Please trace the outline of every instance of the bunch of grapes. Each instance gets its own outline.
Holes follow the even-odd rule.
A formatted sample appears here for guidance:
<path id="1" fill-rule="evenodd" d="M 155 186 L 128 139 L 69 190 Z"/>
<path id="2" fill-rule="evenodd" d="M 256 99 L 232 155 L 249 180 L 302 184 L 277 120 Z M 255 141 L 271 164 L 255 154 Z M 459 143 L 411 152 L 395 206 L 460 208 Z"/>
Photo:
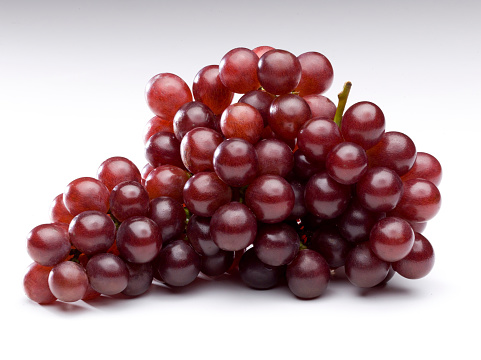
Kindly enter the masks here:
<path id="1" fill-rule="evenodd" d="M 434 252 L 430 242 L 421 233 L 440 209 L 441 199 L 438 188 L 442 175 L 440 163 L 430 154 L 417 151 L 413 141 L 402 132 L 386 132 L 384 114 L 376 104 L 366 101 L 355 103 L 344 112 L 351 84 L 347 81 L 336 105 L 323 94 L 333 83 L 333 68 L 328 59 L 318 52 L 309 52 L 296 56 L 287 51 L 263 46 L 254 49 L 236 48 L 224 55 L 219 64 L 204 67 L 196 75 L 191 89 L 179 76 L 163 72 L 151 78 L 145 90 L 148 105 L 155 115 L 145 126 L 143 139 L 147 163 L 141 170 L 126 157 L 111 157 L 98 167 L 97 178 L 85 177 L 74 180 L 53 201 L 50 212 L 51 223 L 38 225 L 27 236 L 27 251 L 33 260 L 24 279 L 24 289 L 29 298 L 41 304 L 59 301 L 69 302 L 119 294 L 134 297 L 145 293 L 155 281 L 171 287 L 187 286 L 201 274 L 213 278 L 237 273 L 242 282 L 253 289 L 268 289 L 285 282 L 295 296 L 306 299 L 318 297 L 324 292 L 334 271 L 343 268 L 347 278 L 353 285 L 366 288 L 385 284 L 397 273 L 405 278 L 418 279 L 428 275 L 434 264 Z"/>

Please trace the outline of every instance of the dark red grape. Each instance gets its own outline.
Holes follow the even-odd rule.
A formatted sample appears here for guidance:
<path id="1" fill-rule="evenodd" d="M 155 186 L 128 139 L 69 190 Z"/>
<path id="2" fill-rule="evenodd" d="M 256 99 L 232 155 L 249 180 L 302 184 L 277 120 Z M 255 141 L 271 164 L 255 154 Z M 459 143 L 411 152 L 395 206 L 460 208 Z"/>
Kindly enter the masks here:
<path id="1" fill-rule="evenodd" d="M 342 135 L 346 141 L 357 143 L 366 150 L 377 144 L 380 140 L 385 130 L 385 120 L 384 115 L 380 108 L 373 103 L 364 101 L 355 104 L 348 108 L 344 114 L 342 120 L 341 129 Z"/>
<path id="2" fill-rule="evenodd" d="M 325 170 L 325 162 L 313 162 L 308 159 L 300 149 L 297 149 L 294 153 L 294 163 L 293 172 L 296 179 L 303 180 L 307 180 L 314 174 Z"/>
<path id="3" fill-rule="evenodd" d="M 173 122 L 173 131 L 179 143 L 188 131 L 198 127 L 202 127 L 214 129 L 215 127 L 215 116 L 211 109 L 203 103 L 199 101 L 194 101 L 182 105 L 175 115 Z"/>
<path id="4" fill-rule="evenodd" d="M 210 233 L 213 241 L 220 249 L 228 251 L 236 251 L 244 249 L 253 243 L 255 239 L 257 231 L 257 223 L 256 218 L 250 209 L 246 205 L 236 202 L 232 202 L 218 208 L 212 217 L 210 224 Z"/>
<path id="5" fill-rule="evenodd" d="M 255 145 L 259 139 L 264 128 L 263 120 L 261 114 L 253 106 L 243 103 L 235 103 L 227 107 L 222 114 L 220 122 L 221 131 L 226 138 L 240 138 L 245 140 Z"/>
<path id="6" fill-rule="evenodd" d="M 413 141 L 405 134 L 398 132 L 385 132 L 378 143 L 367 151 L 370 167 L 386 167 L 395 171 L 400 176 L 404 175 L 410 170 L 414 163 L 416 158 L 416 148 Z"/>
<path id="7" fill-rule="evenodd" d="M 139 183 L 135 181 L 126 181 L 117 185 L 111 192 L 109 200 L 111 213 L 115 218 L 121 222 L 132 216 L 144 216 L 148 213 L 150 200 L 148 194 L 144 187 Z"/>
<path id="8" fill-rule="evenodd" d="M 342 142 L 334 147 L 327 155 L 326 164 L 326 171 L 333 179 L 342 184 L 354 184 L 362 177 L 367 170 L 368 160 L 365 150 L 359 145 L 349 142 Z"/>
<path id="9" fill-rule="evenodd" d="M 178 287 L 187 285 L 193 282 L 197 277 L 200 271 L 200 257 L 189 244 L 189 243 L 183 240 L 174 240 L 163 248 L 160 252 L 156 262 L 157 272 L 163 281 L 168 285 Z"/>
<path id="10" fill-rule="evenodd" d="M 283 271 L 283 267 L 276 267 L 265 264 L 257 258 L 254 248 L 250 248 L 241 256 L 239 263 L 239 274 L 242 281 L 248 286 L 254 289 L 261 290 L 267 290 L 277 285 L 282 277 Z"/>
<path id="11" fill-rule="evenodd" d="M 136 264 L 127 262 L 126 264 L 128 271 L 129 275 L 127 287 L 121 293 L 128 296 L 138 296 L 144 294 L 150 287 L 152 283 L 153 279 L 153 270 L 152 263 L 148 263 Z"/>
<path id="12" fill-rule="evenodd" d="M 181 168 L 184 167 L 181 157 L 180 150 L 180 143 L 173 133 L 162 131 L 151 136 L 145 146 L 145 154 L 147 161 L 155 168 L 167 164 L 176 166 Z"/>
<path id="13" fill-rule="evenodd" d="M 330 225 L 321 225 L 311 237 L 308 247 L 313 250 L 321 254 L 328 264 L 331 269 L 338 268 L 345 265 L 345 260 L 352 247 L 348 241 L 342 237 L 336 226 Z"/>
<path id="14" fill-rule="evenodd" d="M 24 291 L 28 298 L 37 303 L 42 304 L 50 304 L 56 301 L 57 298 L 53 295 L 50 289 L 48 284 L 48 280 L 49 274 L 52 268 L 43 266 L 35 262 L 33 262 L 28 268 L 23 280 Z"/>
<path id="15" fill-rule="evenodd" d="M 156 223 L 160 231 L 161 237 L 164 244 L 170 241 L 181 237 L 185 227 L 186 215 L 182 204 L 170 197 L 158 197 L 150 201 L 150 206 L 148 214 L 148 217 Z"/>
<path id="16" fill-rule="evenodd" d="M 234 252 L 221 250 L 215 254 L 210 256 L 201 256 L 201 272 L 208 276 L 212 277 L 216 277 L 221 275 L 225 273 L 232 266 L 234 259 Z"/>
<path id="17" fill-rule="evenodd" d="M 113 244 L 115 240 L 116 227 L 114 222 L 107 214 L 97 211 L 85 211 L 76 216 L 71 222 L 68 230 L 71 242 L 78 250 L 87 255 L 92 255 L 97 253 L 106 252 Z"/>
<path id="18" fill-rule="evenodd" d="M 163 165 L 156 168 L 151 171 L 145 181 L 145 187 L 149 195 L 150 199 L 152 199 L 163 196 L 168 196 L 181 203 L 183 203 L 183 188 L 189 177 L 188 173 L 184 170 L 178 167 L 171 165 Z"/>
<path id="19" fill-rule="evenodd" d="M 219 77 L 219 66 L 215 65 L 204 66 L 196 75 L 193 84 L 193 94 L 196 101 L 199 101 L 207 105 L 216 115 L 220 114 L 231 104 L 234 94 L 234 93 L 224 86 Z"/>
<path id="20" fill-rule="evenodd" d="M 284 50 L 274 49 L 268 51 L 261 56 L 259 60 L 257 73 L 260 84 L 269 93 L 277 95 L 286 94 L 294 90 L 297 86 L 301 78 L 301 65 L 297 57 L 291 53 Z"/>
<path id="21" fill-rule="evenodd" d="M 234 187 L 242 187 L 247 185 L 252 182 L 257 175 L 258 165 L 257 155 L 254 146 L 250 143 L 243 139 L 236 138 L 232 138 L 226 140 L 220 144 L 214 152 L 213 163 L 215 172 L 219 178 L 227 184 Z"/>
<path id="22" fill-rule="evenodd" d="M 36 262 L 44 266 L 53 266 L 66 259 L 70 252 L 71 248 L 71 244 L 69 239 L 68 228 L 55 223 L 53 224 L 45 224 L 39 225 L 32 229 L 27 236 L 27 251 L 30 257 Z"/>
<path id="23" fill-rule="evenodd" d="M 303 96 L 303 99 L 308 103 L 311 113 L 312 118 L 320 117 L 333 120 L 337 109 L 336 105 L 332 101 L 326 97 L 322 95 L 318 94 L 313 94 L 311 95 Z"/>
<path id="24" fill-rule="evenodd" d="M 65 261 L 56 265 L 50 272 L 48 282 L 49 287 L 52 293 L 58 300 L 66 302 L 74 302 L 82 299 L 87 290 L 89 282 L 84 268 L 77 263 L 70 261 Z"/>
<path id="25" fill-rule="evenodd" d="M 331 85 L 333 81 L 333 69 L 329 60 L 323 55 L 317 52 L 307 52 L 298 56 L 298 59 L 301 65 L 301 78 L 299 83 L 295 90 L 302 96 L 313 94 L 319 94 L 325 92 Z"/>
<path id="26" fill-rule="evenodd" d="M 224 140 L 223 136 L 215 130 L 203 127 L 198 127 L 188 132 L 181 141 L 180 149 L 182 161 L 185 167 L 193 174 L 206 171 L 214 171 L 213 160 L 214 153 L 216 149 Z"/>
<path id="27" fill-rule="evenodd" d="M 416 159 L 412 167 L 408 172 L 401 176 L 401 180 L 406 181 L 412 179 L 419 178 L 431 181 L 434 185 L 439 186 L 442 178 L 442 169 L 441 165 L 437 159 L 433 156 L 427 153 L 423 152 L 417 152 Z"/>
<path id="28" fill-rule="evenodd" d="M 370 248 L 369 243 L 365 242 L 359 244 L 349 252 L 345 262 L 345 272 L 348 279 L 355 286 L 367 288 L 376 286 L 384 280 L 388 274 L 390 266 L 390 264 L 380 259 L 374 254 Z"/>
<path id="29" fill-rule="evenodd" d="M 201 216 L 208 217 L 212 216 L 220 206 L 224 205 L 230 202 L 232 198 L 232 189 L 213 172 L 200 172 L 191 177 L 186 183 L 184 187 L 183 194 L 184 202 L 191 213 Z"/>
<path id="30" fill-rule="evenodd" d="M 162 73 L 156 75 L 150 79 L 146 86 L 145 93 L 147 103 L 154 114 L 167 120 L 172 120 L 175 114 L 182 105 L 188 102 L 192 101 L 192 94 L 187 84 L 178 76 L 170 73 Z"/>
<path id="31" fill-rule="evenodd" d="M 369 242 L 372 252 L 379 258 L 387 262 L 394 262 L 402 259 L 411 251 L 414 241 L 414 233 L 408 222 L 400 218 L 392 217 L 386 217 L 375 224 L 370 233 Z"/>
<path id="32" fill-rule="evenodd" d="M 90 177 L 83 177 L 72 181 L 68 185 L 63 194 L 63 199 L 65 206 L 70 213 L 75 216 L 84 211 L 91 210 L 96 210 L 107 213 L 109 206 L 109 202 L 110 190 L 100 181 Z"/>
<path id="33" fill-rule="evenodd" d="M 305 192 L 304 196 L 306 208 L 313 214 L 321 218 L 330 219 L 337 217 L 345 210 L 349 203 L 351 196 L 351 188 L 347 185 L 340 184 L 334 180 L 325 172 L 319 172 L 311 177 L 307 183 L 305 188 Z"/>
<path id="34" fill-rule="evenodd" d="M 296 220 L 304 217 L 307 213 L 307 209 L 305 205 L 304 195 L 305 185 L 301 182 L 297 180 L 293 180 L 289 181 L 294 193 L 294 206 L 288 218 L 288 219 L 292 220 Z"/>
<path id="35" fill-rule="evenodd" d="M 257 66 L 259 59 L 257 55 L 252 50 L 245 48 L 236 48 L 231 50 L 221 59 L 219 67 L 219 76 L 222 82 L 230 91 L 243 94 L 256 89 L 260 87 L 259 81 L 257 77 Z"/>
<path id="36" fill-rule="evenodd" d="M 362 206 L 371 211 L 382 212 L 386 212 L 394 209 L 400 200 L 403 193 L 403 184 L 399 176 L 393 170 L 383 167 L 376 167 L 368 170 L 358 182 L 356 188 L 357 196 Z"/>
<path id="37" fill-rule="evenodd" d="M 252 211 L 255 215 L 258 221 L 266 223 L 276 223 L 285 220 L 290 214 L 294 206 L 295 199 L 293 190 L 289 183 L 282 177 L 275 175 L 262 175 L 255 179 L 248 187 L 245 193 L 245 203 Z"/>
<path id="38" fill-rule="evenodd" d="M 288 264 L 292 261 L 299 251 L 300 239 L 295 229 L 287 224 L 283 223 L 277 223 L 275 224 L 264 224 L 258 229 L 255 241 L 254 242 L 254 247 L 257 257 L 265 264 L 273 266 L 279 266 Z"/>
<path id="39" fill-rule="evenodd" d="M 101 253 L 95 255 L 87 262 L 86 269 L 87 274 L 90 284 L 94 290 L 102 294 L 109 295 L 114 295 L 122 292 L 128 286 L 129 273 L 124 261 L 117 256 L 110 253 Z"/>
<path id="40" fill-rule="evenodd" d="M 210 257 L 218 253 L 220 249 L 213 240 L 210 231 L 210 227 L 211 217 L 204 217 L 198 216 L 194 214 L 190 218 L 186 228 L 186 234 L 188 239 L 195 251 L 204 257 Z"/>
<path id="41" fill-rule="evenodd" d="M 309 161 L 316 163 L 326 161 L 328 153 L 337 145 L 343 141 L 339 128 L 332 120 L 320 118 L 313 118 L 304 124 L 298 133 L 297 142 L 299 148 Z"/>
<path id="42" fill-rule="evenodd" d="M 157 225 L 152 219 L 142 216 L 138 216 L 134 217 L 131 217 L 124 221 L 118 229 L 116 237 L 116 245 L 121 257 L 127 262 L 138 263 L 146 263 L 152 261 L 158 254 L 162 246 L 162 240 L 161 233 Z"/>
<path id="43" fill-rule="evenodd" d="M 427 180 L 417 178 L 405 181 L 404 184 L 404 192 L 399 202 L 394 210 L 389 215 L 400 217 L 409 221 L 420 222 L 425 222 L 433 218 L 438 212 L 441 206 L 441 195 L 438 188 L 431 182 Z"/>
<path id="44" fill-rule="evenodd" d="M 312 299 L 320 296 L 326 289 L 330 280 L 330 269 L 328 263 L 317 251 L 306 249 L 299 252 L 294 260 L 287 266 L 286 273 L 287 284 L 292 293 L 296 296 L 303 299 Z"/>
<path id="45" fill-rule="evenodd" d="M 264 175 L 266 174 L 277 175 L 285 178 L 289 172 L 294 168 L 294 156 L 292 151 L 288 145 L 277 139 L 263 139 L 256 144 L 255 146 L 258 162 L 258 175 Z"/>
<path id="46" fill-rule="evenodd" d="M 124 157 L 115 156 L 117 157 L 112 157 L 104 161 L 99 167 L 97 171 L 97 178 L 111 191 L 118 184 L 125 181 L 136 181 L 140 183 L 141 179 L 141 175 L 139 170 L 135 164 L 130 160 Z"/>
<path id="47" fill-rule="evenodd" d="M 273 132 L 278 136 L 283 139 L 291 140 L 296 138 L 300 129 L 311 117 L 311 113 L 308 103 L 301 97 L 294 94 L 284 94 L 274 99 L 271 104 L 269 112 L 268 123 Z"/>
<path id="48" fill-rule="evenodd" d="M 433 248 L 430 242 L 422 235 L 418 233 L 415 233 L 415 239 L 411 251 L 402 259 L 392 264 L 393 269 L 402 276 L 409 279 L 419 279 L 427 275 L 433 268 L 435 260 L 435 256 Z"/>

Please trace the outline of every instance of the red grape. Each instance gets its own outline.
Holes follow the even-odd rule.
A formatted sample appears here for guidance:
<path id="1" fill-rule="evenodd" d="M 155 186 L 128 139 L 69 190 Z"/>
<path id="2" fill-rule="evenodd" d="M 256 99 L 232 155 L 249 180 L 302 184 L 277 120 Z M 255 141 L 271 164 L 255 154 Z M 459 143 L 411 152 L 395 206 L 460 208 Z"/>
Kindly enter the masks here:
<path id="1" fill-rule="evenodd" d="M 229 51 L 221 60 L 219 67 L 219 77 L 222 82 L 230 91 L 243 94 L 260 87 L 259 81 L 257 77 L 257 66 L 259 59 L 255 52 L 246 48 L 236 48 Z"/>
<path id="2" fill-rule="evenodd" d="M 298 56 L 298 59 L 301 65 L 301 78 L 299 83 L 295 90 L 302 96 L 313 94 L 319 94 L 325 92 L 331 85 L 333 81 L 333 69 L 329 60 L 323 55 L 317 52 L 307 52 Z"/>

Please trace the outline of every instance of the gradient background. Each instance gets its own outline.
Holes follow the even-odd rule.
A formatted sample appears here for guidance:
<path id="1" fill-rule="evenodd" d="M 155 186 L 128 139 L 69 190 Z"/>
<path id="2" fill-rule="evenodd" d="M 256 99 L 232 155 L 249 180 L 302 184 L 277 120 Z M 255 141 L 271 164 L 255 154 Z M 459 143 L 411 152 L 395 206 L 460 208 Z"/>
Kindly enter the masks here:
<path id="1" fill-rule="evenodd" d="M 479 1 L 256 1 L 30 1 L 0 1 L 0 138 L 2 166 L 1 227 L 2 325 L 2 353 L 39 359 L 132 356 L 168 358 L 206 357 L 213 358 L 385 358 L 472 358 L 479 353 L 479 335 L 470 329 L 473 324 L 479 331 L 479 255 L 481 250 L 479 228 L 479 164 L 481 127 L 479 113 L 481 6 Z M 396 276 L 384 290 L 364 291 L 345 283 L 331 283 L 325 295 L 313 301 L 299 301 L 285 287 L 261 292 L 223 281 L 209 283 L 201 280 L 176 293 L 159 288 L 136 300 L 105 300 L 92 304 L 60 304 L 42 307 L 25 298 L 21 283 L 26 268 L 31 262 L 25 250 L 25 236 L 34 226 L 48 221 L 49 202 L 75 178 L 95 175 L 100 162 L 111 156 L 127 156 L 141 168 L 145 163 L 142 140 L 143 126 L 152 115 L 144 100 L 144 87 L 150 77 L 161 72 L 174 72 L 191 85 L 196 72 L 205 65 L 217 64 L 226 52 L 238 46 L 251 48 L 266 44 L 298 54 L 318 50 L 331 60 L 336 74 L 332 88 L 325 94 L 335 102 L 345 80 L 353 83 L 348 105 L 367 99 L 382 107 L 389 130 L 403 131 L 413 139 L 418 149 L 435 155 L 443 164 L 444 176 L 440 189 L 444 198 L 441 211 L 424 232 L 436 250 L 437 264 L 429 276 L 415 282 Z"/>

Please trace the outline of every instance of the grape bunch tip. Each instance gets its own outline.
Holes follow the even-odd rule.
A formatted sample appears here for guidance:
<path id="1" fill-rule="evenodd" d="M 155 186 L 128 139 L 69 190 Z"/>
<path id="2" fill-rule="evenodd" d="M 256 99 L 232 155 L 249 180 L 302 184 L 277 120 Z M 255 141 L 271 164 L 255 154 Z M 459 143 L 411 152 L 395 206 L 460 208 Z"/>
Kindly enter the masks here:
<path id="1" fill-rule="evenodd" d="M 432 154 L 418 151 L 412 140 L 402 132 L 386 131 L 384 114 L 376 103 L 364 101 L 346 107 L 352 84 L 348 80 L 338 96 L 338 105 L 322 94 L 332 86 L 334 74 L 332 64 L 323 54 L 313 51 L 296 56 L 290 52 L 268 46 L 253 48 L 235 48 L 226 53 L 217 65 L 204 66 L 196 75 L 191 87 L 176 74 L 159 73 L 146 82 L 145 99 L 154 116 L 144 125 L 143 140 L 146 163 L 141 169 L 126 157 L 118 156 L 107 159 L 98 167 L 96 176 L 74 179 L 53 200 L 50 207 L 50 222 L 36 226 L 27 236 L 27 252 L 33 261 L 27 269 L 23 283 L 26 296 L 37 303 L 89 301 L 101 296 L 137 297 L 147 293 L 151 286 L 162 284 L 167 287 L 188 286 L 201 275 L 214 280 L 227 275 L 253 289 L 267 289 L 286 285 L 294 296 L 303 299 L 316 299 L 324 293 L 332 277 L 342 270 L 348 283 L 361 288 L 380 287 L 397 274 L 408 279 L 424 278 L 434 267 L 434 251 L 430 241 L 421 234 L 442 205 L 438 187 L 442 177 L 441 164 Z M 241 95 L 238 101 L 232 102 L 236 93 Z"/>

